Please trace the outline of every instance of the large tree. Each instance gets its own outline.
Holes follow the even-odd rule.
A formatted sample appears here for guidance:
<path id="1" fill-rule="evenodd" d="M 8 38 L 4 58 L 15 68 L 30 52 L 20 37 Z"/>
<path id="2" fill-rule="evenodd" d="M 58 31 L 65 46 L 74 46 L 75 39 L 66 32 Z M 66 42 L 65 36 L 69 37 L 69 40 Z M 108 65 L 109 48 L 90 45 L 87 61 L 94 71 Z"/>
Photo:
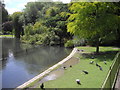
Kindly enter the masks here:
<path id="1" fill-rule="evenodd" d="M 17 12 L 13 13 L 11 17 L 12 17 L 13 24 L 15 31 L 15 37 L 19 39 L 20 39 L 20 35 L 21 35 L 23 30 L 22 25 L 24 24 L 20 21 L 20 17 L 22 14 L 22 12 Z"/>
<path id="2" fill-rule="evenodd" d="M 13 24 L 12 21 L 8 21 L 2 24 L 3 29 L 2 27 L 3 33 L 3 34 L 7 34 L 9 31 L 9 33 L 12 32 L 13 28 Z"/>
<path id="3" fill-rule="evenodd" d="M 0 1 L 0 30 L 2 30 L 2 24 L 6 22 L 7 20 L 8 22 L 8 12 L 5 8 L 5 4 L 4 3 Z"/>
<path id="4" fill-rule="evenodd" d="M 106 36 L 112 34 L 116 31 L 120 29 L 119 26 L 119 22 L 120 18 L 119 15 L 116 14 L 117 10 L 120 9 L 120 7 L 111 2 L 77 2 L 75 3 L 71 3 L 70 8 L 68 9 L 70 9 L 72 13 L 69 18 L 68 20 L 69 22 L 67 26 L 68 30 L 68 32 L 71 32 L 73 34 L 83 38 L 83 37 L 88 39 L 92 39 L 95 43 L 96 47 L 96 53 L 100 52 L 99 51 L 99 45 L 102 40 L 104 40 L 105 37 L 108 37 Z"/>
<path id="5" fill-rule="evenodd" d="M 6 22 L 7 20 L 8 22 L 8 12 L 5 8 L 5 4 L 0 1 L 0 10 L 1 8 L 0 18 L 2 15 L 2 23 Z"/>

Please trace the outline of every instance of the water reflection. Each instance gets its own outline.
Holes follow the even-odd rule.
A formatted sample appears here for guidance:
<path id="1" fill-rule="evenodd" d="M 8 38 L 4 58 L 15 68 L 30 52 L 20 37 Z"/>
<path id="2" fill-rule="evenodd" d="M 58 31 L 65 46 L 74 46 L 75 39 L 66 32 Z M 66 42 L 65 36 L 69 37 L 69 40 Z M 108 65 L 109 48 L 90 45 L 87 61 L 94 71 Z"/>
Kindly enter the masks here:
<path id="1" fill-rule="evenodd" d="M 3 39 L 3 46 L 2 48 L 4 57 L 7 57 L 7 60 L 4 60 L 2 66 L 2 87 L 5 88 L 14 88 L 28 80 L 32 78 L 36 75 L 37 75 L 41 72 L 53 65 L 55 64 L 67 56 L 71 51 L 71 50 L 66 49 L 62 47 L 56 47 L 44 46 L 36 47 L 29 49 L 29 45 L 28 47 L 21 47 L 25 45 L 23 45 L 19 42 L 17 42 L 13 39 L 10 39 L 6 38 L 8 39 Z M 27 53 L 26 51 L 27 48 Z"/>

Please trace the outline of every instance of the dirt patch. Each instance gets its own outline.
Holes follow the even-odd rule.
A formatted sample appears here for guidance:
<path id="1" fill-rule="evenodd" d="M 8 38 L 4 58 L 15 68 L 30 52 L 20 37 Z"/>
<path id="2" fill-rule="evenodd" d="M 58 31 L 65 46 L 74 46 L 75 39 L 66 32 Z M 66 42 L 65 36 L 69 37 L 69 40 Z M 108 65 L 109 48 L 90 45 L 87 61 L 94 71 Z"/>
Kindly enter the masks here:
<path id="1" fill-rule="evenodd" d="M 67 68 L 78 63 L 79 63 L 79 58 L 73 57 L 72 56 L 69 60 L 62 64 L 63 67 L 67 67 Z"/>

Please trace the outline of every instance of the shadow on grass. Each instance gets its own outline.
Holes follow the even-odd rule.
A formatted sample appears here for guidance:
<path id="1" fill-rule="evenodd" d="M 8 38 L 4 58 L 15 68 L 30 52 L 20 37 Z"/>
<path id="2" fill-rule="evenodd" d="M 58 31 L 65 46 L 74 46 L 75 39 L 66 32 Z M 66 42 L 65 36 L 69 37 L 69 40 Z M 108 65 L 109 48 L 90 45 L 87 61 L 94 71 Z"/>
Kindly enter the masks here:
<path id="1" fill-rule="evenodd" d="M 100 52 L 99 54 L 93 53 L 84 53 L 82 54 L 83 58 L 90 59 L 92 60 L 93 58 L 93 60 L 96 59 L 98 60 L 96 61 L 110 61 L 111 60 L 112 61 L 117 53 L 119 51 L 107 51 L 105 52 Z"/>

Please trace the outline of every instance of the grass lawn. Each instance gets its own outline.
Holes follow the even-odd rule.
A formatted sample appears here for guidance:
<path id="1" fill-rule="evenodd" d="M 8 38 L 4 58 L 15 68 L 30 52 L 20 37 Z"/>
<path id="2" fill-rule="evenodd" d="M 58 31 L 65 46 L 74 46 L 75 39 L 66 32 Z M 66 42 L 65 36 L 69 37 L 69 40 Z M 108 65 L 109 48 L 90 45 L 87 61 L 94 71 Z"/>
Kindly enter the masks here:
<path id="1" fill-rule="evenodd" d="M 115 52 L 120 50 L 120 49 L 119 49 L 112 47 L 100 47 L 100 50 L 102 53 L 98 55 L 92 54 L 90 53 L 95 52 L 95 47 L 78 47 L 76 48 L 83 49 L 84 51 L 82 57 L 80 53 L 78 53 L 74 56 L 77 57 L 81 58 L 80 59 L 79 63 L 73 66 L 71 67 L 73 68 L 69 68 L 66 70 L 65 71 L 64 75 L 60 77 L 55 80 L 49 81 L 44 83 L 45 88 L 101 88 L 102 85 L 104 80 L 105 80 L 107 74 L 110 66 L 112 63 L 115 56 L 117 52 Z M 94 61 L 98 63 L 103 69 L 103 71 L 102 71 L 97 67 L 95 63 L 91 64 L 90 63 L 89 65 L 90 61 Z M 76 79 L 80 79 L 82 85 L 79 85 L 76 83 Z M 84 70 L 85 70 L 89 72 L 89 74 L 86 74 L 86 75 L 81 71 Z M 102 61 L 106 60 L 107 64 L 107 65 Z M 91 59 L 92 56 L 96 57 L 93 59 Z M 40 86 L 39 84 L 38 88 Z"/>
<path id="2" fill-rule="evenodd" d="M 14 37 L 14 35 L 0 35 L 0 37 Z"/>

